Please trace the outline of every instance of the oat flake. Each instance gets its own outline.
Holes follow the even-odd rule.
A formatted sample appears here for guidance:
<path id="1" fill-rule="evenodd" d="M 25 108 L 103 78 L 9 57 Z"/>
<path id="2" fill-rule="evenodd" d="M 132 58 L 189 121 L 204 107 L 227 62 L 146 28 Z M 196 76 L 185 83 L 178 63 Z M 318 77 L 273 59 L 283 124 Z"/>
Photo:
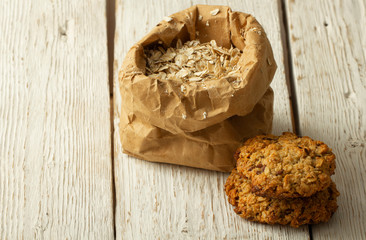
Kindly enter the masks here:
<path id="1" fill-rule="evenodd" d="M 173 20 L 171 17 L 164 17 L 163 19 L 164 21 L 169 22 Z"/>
<path id="2" fill-rule="evenodd" d="M 184 93 L 185 93 L 186 89 L 187 88 L 183 85 L 181 85 L 181 92 Z"/>
<path id="3" fill-rule="evenodd" d="M 267 60 L 267 61 L 270 66 L 272 65 L 271 61 L 268 57 Z"/>
<path id="4" fill-rule="evenodd" d="M 220 11 L 219 9 L 215 9 L 213 10 L 209 13 L 213 16 L 217 15 Z"/>

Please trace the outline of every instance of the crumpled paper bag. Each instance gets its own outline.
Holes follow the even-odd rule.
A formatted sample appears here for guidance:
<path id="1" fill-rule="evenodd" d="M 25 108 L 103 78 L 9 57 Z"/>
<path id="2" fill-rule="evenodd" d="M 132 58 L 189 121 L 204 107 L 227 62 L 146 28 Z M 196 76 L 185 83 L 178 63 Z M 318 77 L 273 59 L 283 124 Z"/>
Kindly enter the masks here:
<path id="1" fill-rule="evenodd" d="M 170 21 L 162 21 L 149 33 L 128 51 L 119 74 L 119 80 L 122 103 L 120 123 L 120 133 L 123 150 L 127 154 L 150 161 L 170 163 L 219 171 L 230 171 L 235 165 L 233 154 L 243 139 L 271 131 L 273 112 L 273 92 L 269 86 L 277 69 L 270 44 L 262 27 L 251 15 L 239 12 L 232 12 L 229 7 L 221 6 L 197 5 L 170 16 Z M 144 55 L 144 49 L 161 42 L 165 47 L 174 46 L 179 38 L 184 41 L 199 39 L 201 43 L 215 40 L 218 46 L 230 48 L 231 44 L 240 49 L 243 53 L 239 62 L 241 79 L 234 84 L 226 79 L 176 84 L 174 81 L 153 79 L 145 75 L 146 61 Z M 216 9 L 220 10 L 215 16 L 210 12 Z M 183 94 L 181 91 L 181 84 L 187 89 Z"/>

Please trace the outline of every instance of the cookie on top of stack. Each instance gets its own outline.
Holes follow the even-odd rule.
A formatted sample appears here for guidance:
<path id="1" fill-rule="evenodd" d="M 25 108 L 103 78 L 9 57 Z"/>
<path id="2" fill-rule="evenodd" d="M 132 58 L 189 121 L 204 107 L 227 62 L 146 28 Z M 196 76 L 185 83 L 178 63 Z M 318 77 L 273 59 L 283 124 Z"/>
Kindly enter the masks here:
<path id="1" fill-rule="evenodd" d="M 306 224 L 313 224 L 328 221 L 337 209 L 336 197 L 340 195 L 330 177 L 335 171 L 335 156 L 327 145 L 320 141 L 315 141 L 308 137 L 298 137 L 292 133 L 284 133 L 280 136 L 263 135 L 252 138 L 246 141 L 243 146 L 238 149 L 235 156 L 237 162 L 236 167 L 226 181 L 225 190 L 230 204 L 235 207 L 234 211 L 245 219 L 264 223 L 289 225 L 295 227 Z"/>

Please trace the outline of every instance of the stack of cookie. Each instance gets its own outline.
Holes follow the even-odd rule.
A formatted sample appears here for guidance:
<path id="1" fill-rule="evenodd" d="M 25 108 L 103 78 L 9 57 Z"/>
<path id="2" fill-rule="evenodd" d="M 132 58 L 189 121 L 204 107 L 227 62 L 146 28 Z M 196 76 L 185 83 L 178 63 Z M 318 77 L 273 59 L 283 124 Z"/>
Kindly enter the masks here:
<path id="1" fill-rule="evenodd" d="M 247 140 L 235 155 L 237 162 L 236 167 L 228 178 L 225 187 L 229 202 L 235 207 L 234 211 L 245 219 L 264 223 L 289 225 L 295 227 L 305 224 L 313 224 L 328 221 L 337 209 L 336 199 L 339 194 L 334 183 L 330 177 L 335 171 L 335 156 L 327 145 L 320 141 L 315 141 L 308 137 L 298 137 L 292 133 L 285 133 L 281 136 L 263 135 Z"/>

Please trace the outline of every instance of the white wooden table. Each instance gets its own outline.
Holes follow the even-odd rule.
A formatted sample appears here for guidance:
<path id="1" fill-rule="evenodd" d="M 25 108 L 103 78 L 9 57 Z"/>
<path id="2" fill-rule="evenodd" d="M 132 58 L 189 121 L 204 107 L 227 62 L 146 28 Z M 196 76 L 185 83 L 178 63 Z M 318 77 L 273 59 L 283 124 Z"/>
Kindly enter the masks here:
<path id="1" fill-rule="evenodd" d="M 169 0 L 99 0 L 73 1 L 59 0 L 49 1 L 3 0 L 0 4 L 0 239 L 265 239 L 366 239 L 366 0 L 352 1 L 248 0 L 216 1 L 193 0 L 189 1 Z M 286 226 L 273 226 L 249 222 L 238 217 L 227 202 L 223 189 L 227 174 L 184 167 L 146 162 L 122 154 L 118 132 L 119 112 L 121 104 L 118 88 L 117 72 L 128 49 L 164 17 L 198 3 L 228 5 L 234 10 L 253 14 L 264 27 L 272 44 L 278 69 L 272 84 L 275 94 L 274 134 L 279 134 L 284 131 L 295 131 L 299 134 L 322 140 L 332 147 L 337 157 L 337 167 L 334 179 L 341 194 L 338 200 L 339 209 L 328 223 L 294 229 Z"/>

